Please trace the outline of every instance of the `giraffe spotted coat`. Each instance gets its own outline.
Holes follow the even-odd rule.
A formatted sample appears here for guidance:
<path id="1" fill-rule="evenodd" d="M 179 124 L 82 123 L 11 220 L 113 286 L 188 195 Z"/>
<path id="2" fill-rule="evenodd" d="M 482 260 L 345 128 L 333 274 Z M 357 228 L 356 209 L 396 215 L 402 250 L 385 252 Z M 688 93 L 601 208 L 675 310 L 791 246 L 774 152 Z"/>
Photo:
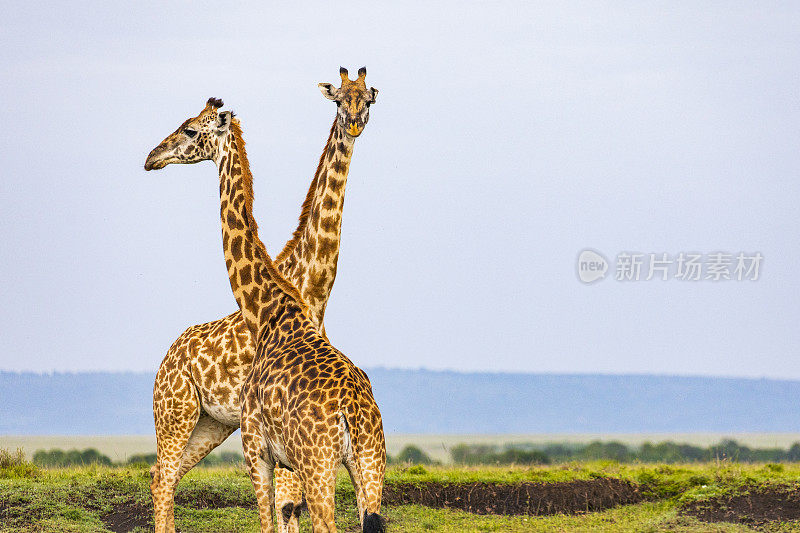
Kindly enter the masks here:
<path id="1" fill-rule="evenodd" d="M 168 515 L 165 531 L 173 528 L 171 491 L 181 476 L 239 426 L 238 392 L 253 357 L 252 337 L 239 312 L 217 321 L 189 328 L 174 344 L 162 363 L 154 390 L 154 403 L 159 441 L 159 462 L 154 471 L 153 488 L 157 526 L 159 522 L 159 492 L 169 492 L 164 508 Z M 326 302 L 335 277 L 344 190 L 354 137 L 345 132 L 361 131 L 368 118 L 368 106 L 358 100 L 361 94 L 374 101 L 375 89 L 366 90 L 361 76 L 350 90 L 332 91 L 322 83 L 323 94 L 332 99 L 342 94 L 345 105 L 339 104 L 339 110 L 316 174 L 303 207 L 300 224 L 292 239 L 277 258 L 277 269 L 301 288 L 301 299 L 308 303 L 307 324 L 325 337 L 322 322 Z M 297 478 L 284 469 L 276 469 L 276 499 L 279 527 L 296 531 L 300 497 Z M 161 168 L 171 162 L 191 162 L 169 160 L 170 136 L 148 158 L 149 168 Z M 185 129 L 206 125 L 211 114 L 208 108 L 198 118 L 186 121 L 172 136 L 185 136 Z M 208 138 L 199 143 L 179 151 L 179 157 L 196 158 L 199 145 L 203 151 L 209 149 Z"/>

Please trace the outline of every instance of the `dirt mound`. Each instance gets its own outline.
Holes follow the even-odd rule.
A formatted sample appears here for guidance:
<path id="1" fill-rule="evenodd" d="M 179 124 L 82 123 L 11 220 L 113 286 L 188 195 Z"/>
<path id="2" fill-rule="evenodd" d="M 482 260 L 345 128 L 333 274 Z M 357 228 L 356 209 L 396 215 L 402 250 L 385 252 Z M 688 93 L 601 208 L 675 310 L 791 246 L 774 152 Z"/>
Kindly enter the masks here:
<path id="1" fill-rule="evenodd" d="M 479 482 L 446 484 L 436 483 L 404 484 L 388 484 L 384 487 L 383 502 L 388 505 L 409 504 L 418 504 L 436 508 L 453 508 L 479 514 L 514 515 L 546 515 L 562 513 L 575 514 L 601 510 L 621 505 L 636 503 L 646 499 L 637 485 L 617 479 L 602 478 L 590 480 L 555 483 L 534 483 L 496 484 Z"/>
<path id="2" fill-rule="evenodd" d="M 780 488 L 754 488 L 749 493 L 716 498 L 704 501 L 691 503 L 682 510 L 683 514 L 693 516 L 705 522 L 731 522 L 756 525 L 774 521 L 800 520 L 800 487 L 782 487 Z"/>
<path id="3" fill-rule="evenodd" d="M 130 502 L 115 505 L 114 509 L 108 514 L 103 516 L 101 519 L 106 528 L 116 533 L 127 533 L 138 527 L 149 528 L 153 528 L 152 515 L 152 509 L 146 506 L 136 503 Z"/>
<path id="4" fill-rule="evenodd" d="M 639 486 L 626 481 L 608 478 L 557 483 L 529 483 L 503 484 L 478 482 L 445 484 L 436 482 L 392 484 L 384 485 L 383 503 L 387 505 L 416 504 L 437 508 L 451 508 L 479 514 L 512 515 L 525 515 L 576 514 L 601 510 L 621 505 L 640 502 L 646 499 Z M 125 533 L 137 527 L 152 528 L 152 508 L 131 502 L 117 505 L 112 512 L 103 517 L 103 522 L 110 531 Z M 176 504 L 194 508 L 254 507 L 256 503 L 222 496 L 210 491 L 206 493 L 184 494 L 176 497 Z"/>

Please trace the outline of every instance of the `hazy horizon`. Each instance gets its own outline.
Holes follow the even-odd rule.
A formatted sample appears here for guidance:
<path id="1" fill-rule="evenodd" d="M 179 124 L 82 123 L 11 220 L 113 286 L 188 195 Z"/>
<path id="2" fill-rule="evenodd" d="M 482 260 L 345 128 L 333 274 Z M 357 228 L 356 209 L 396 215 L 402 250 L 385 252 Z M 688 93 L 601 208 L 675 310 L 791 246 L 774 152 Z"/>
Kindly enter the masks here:
<path id="1" fill-rule="evenodd" d="M 368 69 L 367 83 L 380 91 L 364 134 L 357 140 L 347 188 L 338 274 L 324 320 L 330 340 L 359 366 L 569 374 L 715 376 L 799 380 L 800 254 L 796 241 L 800 185 L 800 5 L 780 3 L 659 3 L 540 5 L 518 2 L 352 3 L 347 9 L 325 3 L 279 6 L 92 2 L 66 5 L 10 4 L 0 36 L 0 72 L 4 80 L 2 202 L 0 369 L 43 371 L 155 371 L 173 340 L 189 325 L 215 320 L 236 310 L 221 253 L 217 176 L 212 164 L 175 165 L 147 174 L 142 168 L 147 152 L 215 95 L 241 118 L 255 181 L 255 213 L 266 247 L 274 256 L 291 234 L 336 109 L 318 92 L 317 82 L 337 82 L 339 66 Z M 615 281 L 613 265 L 606 279 L 586 285 L 576 276 L 576 258 L 585 249 L 600 251 L 611 263 L 619 253 L 760 253 L 764 258 L 758 281 Z"/>
<path id="2" fill-rule="evenodd" d="M 655 433 L 720 432 L 785 433 L 800 430 L 800 381 L 762 379 L 632 375 L 556 375 L 437 372 L 367 368 L 376 402 L 380 405 L 385 432 L 392 433 L 470 434 L 475 433 Z M 16 374 L 0 372 L 0 434 L 151 434 L 153 425 L 152 397 L 153 373 Z M 75 417 L 74 412 L 91 411 L 92 417 Z"/>

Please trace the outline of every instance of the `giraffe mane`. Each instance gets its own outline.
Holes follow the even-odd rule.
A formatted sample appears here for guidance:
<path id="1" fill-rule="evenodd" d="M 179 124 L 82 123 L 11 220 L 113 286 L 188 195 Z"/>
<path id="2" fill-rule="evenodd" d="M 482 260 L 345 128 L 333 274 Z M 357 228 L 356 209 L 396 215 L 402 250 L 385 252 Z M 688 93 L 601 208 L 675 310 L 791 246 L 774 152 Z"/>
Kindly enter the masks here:
<path id="1" fill-rule="evenodd" d="M 294 251 L 307 225 L 319 180 L 320 173 L 323 167 L 327 150 L 323 149 L 317 168 L 301 208 L 298 225 L 289 241 L 285 244 L 283 249 L 276 258 L 276 262 L 281 262 Z M 336 126 L 336 119 L 334 119 L 325 147 L 329 145 Z"/>
<path id="2" fill-rule="evenodd" d="M 258 234 L 258 226 L 253 215 L 253 177 L 250 169 L 239 118 L 232 118 L 230 127 L 236 143 L 242 170 L 242 179 L 245 204 L 246 220 L 253 236 L 254 246 L 256 250 L 262 257 L 271 278 L 288 297 L 299 305 L 304 313 L 308 315 L 308 307 L 297 288 L 282 275 L 275 266 Z"/>

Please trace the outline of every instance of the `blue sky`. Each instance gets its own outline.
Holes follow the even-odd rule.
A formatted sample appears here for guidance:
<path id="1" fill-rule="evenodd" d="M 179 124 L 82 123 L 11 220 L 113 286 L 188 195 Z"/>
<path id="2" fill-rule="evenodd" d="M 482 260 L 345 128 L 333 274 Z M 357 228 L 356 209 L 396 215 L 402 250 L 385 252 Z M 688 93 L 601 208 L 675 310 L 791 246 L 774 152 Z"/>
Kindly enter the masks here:
<path id="1" fill-rule="evenodd" d="M 584 3 L 566 6 L 448 1 L 383 5 L 367 3 L 266 7 L 256 3 L 135 3 L 9 4 L 0 33 L 3 168 L 0 183 L 3 288 L 0 315 L 0 370 L 155 370 L 171 342 L 189 325 L 215 319 L 235 310 L 222 258 L 214 165 L 173 166 L 148 174 L 141 169 L 147 152 L 186 118 L 199 112 L 208 96 L 220 97 L 241 117 L 255 179 L 255 210 L 267 248 L 274 254 L 290 236 L 336 109 L 316 88 L 316 83 L 338 81 L 338 67 L 368 67 L 368 83 L 381 90 L 365 131 L 356 144 L 347 190 L 338 277 L 325 319 L 330 340 L 361 366 L 417 367 L 501 371 L 694 374 L 800 378 L 800 266 L 797 238 L 800 165 L 800 7 L 787 3 Z M 576 257 L 588 247 L 613 259 L 620 252 L 760 252 L 765 258 L 756 282 L 602 281 L 586 286 L 576 279 Z"/>

